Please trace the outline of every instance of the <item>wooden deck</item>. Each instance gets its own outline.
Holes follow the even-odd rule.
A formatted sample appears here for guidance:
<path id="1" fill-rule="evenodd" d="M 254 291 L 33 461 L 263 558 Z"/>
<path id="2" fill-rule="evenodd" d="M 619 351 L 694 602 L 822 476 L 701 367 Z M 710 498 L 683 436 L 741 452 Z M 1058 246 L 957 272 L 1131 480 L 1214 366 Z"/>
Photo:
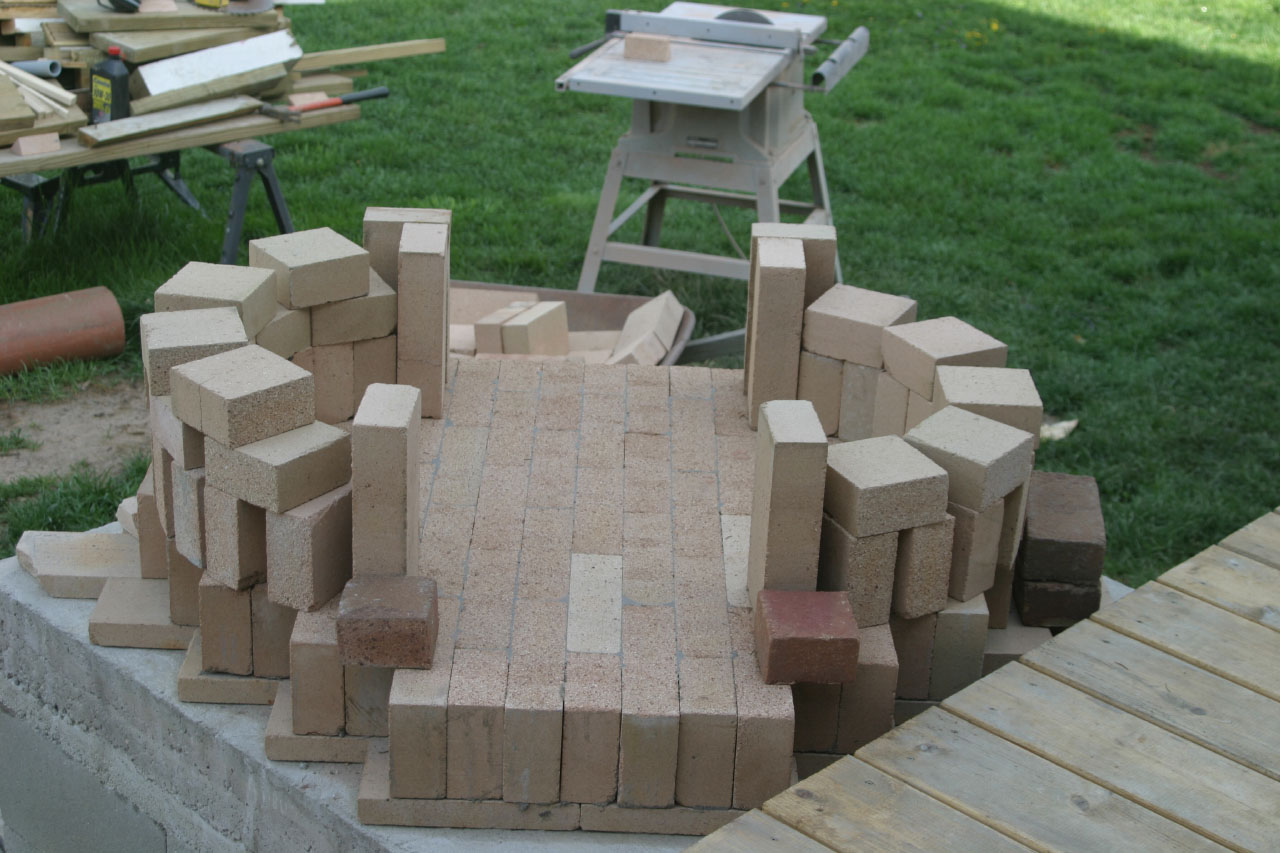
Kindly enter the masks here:
<path id="1" fill-rule="evenodd" d="M 1279 510 L 1261 518 L 1035 650 L 771 800 L 694 845 L 701 851 L 772 848 L 792 850 L 1280 850 L 1280 514 Z"/>

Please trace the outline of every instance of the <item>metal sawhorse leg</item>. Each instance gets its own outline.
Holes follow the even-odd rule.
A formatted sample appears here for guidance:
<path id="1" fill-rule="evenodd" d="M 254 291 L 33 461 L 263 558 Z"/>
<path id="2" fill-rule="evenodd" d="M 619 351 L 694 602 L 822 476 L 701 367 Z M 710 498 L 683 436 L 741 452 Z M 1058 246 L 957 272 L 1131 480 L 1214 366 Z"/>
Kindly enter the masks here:
<path id="1" fill-rule="evenodd" d="M 227 159 L 237 171 L 232 191 L 229 213 L 220 257 L 221 263 L 232 264 L 236 262 L 243 228 L 249 193 L 255 177 L 261 178 L 280 233 L 292 233 L 294 229 L 289 211 L 273 166 L 275 152 L 273 147 L 257 140 L 249 139 L 220 145 L 216 152 Z"/>

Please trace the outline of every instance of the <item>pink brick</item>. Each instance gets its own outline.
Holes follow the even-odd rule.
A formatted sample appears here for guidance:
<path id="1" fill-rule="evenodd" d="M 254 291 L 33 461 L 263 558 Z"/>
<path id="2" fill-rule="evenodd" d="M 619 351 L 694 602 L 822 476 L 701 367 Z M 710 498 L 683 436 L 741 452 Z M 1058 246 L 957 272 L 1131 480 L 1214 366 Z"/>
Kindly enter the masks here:
<path id="1" fill-rule="evenodd" d="M 1034 439 L 1031 434 L 952 406 L 948 406 L 924 420 L 904 436 L 905 440 L 947 471 L 949 479 L 949 501 L 983 512 L 1027 480 L 1033 463 Z"/>
<path id="2" fill-rule="evenodd" d="M 330 605 L 314 612 L 297 614 L 290 637 L 289 648 L 293 704 L 293 730 L 295 734 L 337 735 L 343 730 L 345 717 L 344 698 L 344 674 L 338 647 L 336 628 L 337 604 L 336 598 Z"/>
<path id="3" fill-rule="evenodd" d="M 735 750 L 733 808 L 757 808 L 766 800 L 787 788 L 789 784 L 795 731 L 795 719 L 791 688 L 784 685 L 768 685 L 763 681 L 752 647 L 751 617 L 748 611 L 739 611 L 731 620 L 731 630 L 736 654 L 733 661 L 738 721 L 738 735 Z"/>
<path id="4" fill-rule="evenodd" d="M 407 386 L 374 384 L 370 387 L 360 405 L 351 429 L 353 574 L 358 577 L 366 575 L 401 575 L 417 567 L 421 512 L 419 488 L 419 452 L 422 397 L 418 389 Z"/>
<path id="5" fill-rule="evenodd" d="M 290 674 L 290 638 L 297 614 L 296 610 L 270 602 L 266 583 L 260 583 L 251 589 L 251 617 L 253 669 L 255 677 L 288 678 Z"/>
<path id="6" fill-rule="evenodd" d="M 283 513 L 266 512 L 267 571 L 268 587 L 273 601 L 300 610 L 314 610 L 337 596 L 351 575 L 351 489 L 349 483 Z"/>
<path id="7" fill-rule="evenodd" d="M 876 378 L 873 412 L 871 422 L 871 436 L 901 436 L 906 430 L 906 424 L 909 402 L 909 389 L 887 372 L 881 372 Z"/>

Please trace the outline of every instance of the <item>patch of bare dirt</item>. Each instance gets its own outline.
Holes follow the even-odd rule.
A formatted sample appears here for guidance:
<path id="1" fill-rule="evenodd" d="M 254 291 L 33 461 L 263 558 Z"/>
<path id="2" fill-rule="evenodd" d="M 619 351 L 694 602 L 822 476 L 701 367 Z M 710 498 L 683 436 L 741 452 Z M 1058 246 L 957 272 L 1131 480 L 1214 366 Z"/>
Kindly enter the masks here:
<path id="1" fill-rule="evenodd" d="M 119 470 L 127 458 L 137 451 L 148 448 L 150 440 L 145 389 L 140 382 L 119 384 L 103 387 L 91 386 L 61 400 L 41 403 L 19 402 L 0 403 L 0 435 L 7 435 L 17 428 L 25 438 L 39 444 L 38 449 L 21 449 L 0 453 L 0 483 L 30 476 L 63 474 L 81 460 L 100 470 Z"/>

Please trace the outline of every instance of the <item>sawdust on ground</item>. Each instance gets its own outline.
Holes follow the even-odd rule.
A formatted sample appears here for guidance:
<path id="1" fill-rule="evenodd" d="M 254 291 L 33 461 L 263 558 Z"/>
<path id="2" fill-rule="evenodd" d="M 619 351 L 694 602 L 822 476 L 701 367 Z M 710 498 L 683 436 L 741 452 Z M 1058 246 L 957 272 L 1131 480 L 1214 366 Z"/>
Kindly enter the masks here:
<path id="1" fill-rule="evenodd" d="M 7 435 L 17 428 L 27 438 L 39 444 L 39 448 L 0 452 L 0 482 L 8 482 L 24 477 L 67 473 L 76 463 L 83 461 L 98 470 L 117 471 L 135 451 L 147 449 L 150 442 L 145 391 L 140 381 L 101 386 L 91 385 L 64 399 L 41 403 L 23 402 L 0 402 L 0 435 Z"/>

